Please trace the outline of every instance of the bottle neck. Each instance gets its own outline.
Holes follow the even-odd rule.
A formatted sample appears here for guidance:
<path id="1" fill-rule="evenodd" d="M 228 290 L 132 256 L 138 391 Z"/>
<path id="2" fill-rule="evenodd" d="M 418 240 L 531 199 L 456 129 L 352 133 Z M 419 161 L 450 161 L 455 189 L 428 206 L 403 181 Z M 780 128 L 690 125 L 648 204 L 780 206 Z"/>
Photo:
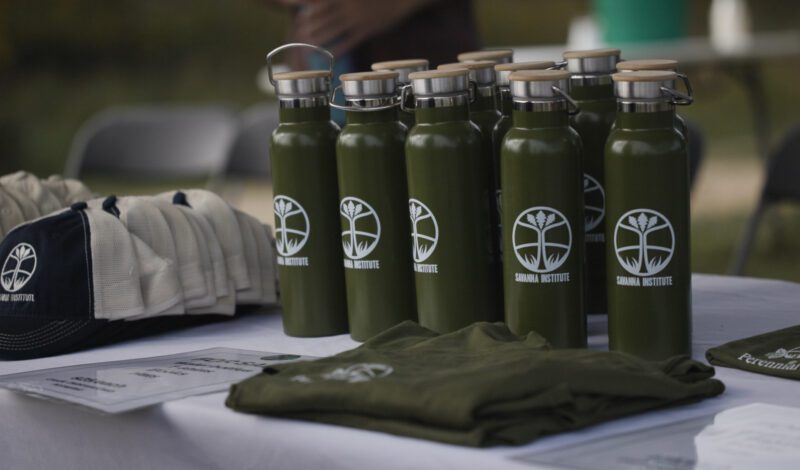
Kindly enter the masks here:
<path id="1" fill-rule="evenodd" d="M 609 77 L 607 81 L 590 80 L 578 78 L 571 79 L 570 84 L 570 96 L 577 101 L 610 100 L 615 100 L 614 86 Z"/>
<path id="2" fill-rule="evenodd" d="M 642 112 L 629 108 L 625 110 L 621 105 L 616 115 L 616 127 L 627 129 L 673 128 L 675 125 L 675 114 L 674 105 L 670 105 L 667 109 L 662 108 L 659 110 Z"/>
<path id="3" fill-rule="evenodd" d="M 397 107 L 390 108 L 378 111 L 346 111 L 345 116 L 346 124 L 365 124 L 379 122 L 390 122 L 399 120 Z"/>
<path id="4" fill-rule="evenodd" d="M 503 116 L 511 116 L 513 108 L 513 99 L 511 93 L 509 89 L 505 87 L 501 88 L 497 97 L 500 105 L 499 108 Z"/>
<path id="5" fill-rule="evenodd" d="M 515 101 L 513 104 L 513 110 L 512 115 L 514 127 L 531 128 L 565 127 L 569 126 L 569 118 L 566 101 L 562 100 L 539 102 L 527 102 Z"/>
<path id="6" fill-rule="evenodd" d="M 285 107 L 281 105 L 279 109 L 279 118 L 281 123 L 291 123 L 315 121 L 330 121 L 330 109 L 326 101 L 324 104 L 311 107 Z"/>
<path id="7" fill-rule="evenodd" d="M 474 101 L 470 105 L 470 110 L 474 112 L 493 111 L 497 109 L 497 105 L 495 91 L 495 87 L 493 86 L 481 87 L 477 87 L 477 95 Z"/>
<path id="8" fill-rule="evenodd" d="M 415 115 L 417 124 L 430 124 L 449 121 L 465 121 L 469 120 L 469 98 L 467 94 L 461 94 L 453 96 L 416 98 L 416 104 Z"/>

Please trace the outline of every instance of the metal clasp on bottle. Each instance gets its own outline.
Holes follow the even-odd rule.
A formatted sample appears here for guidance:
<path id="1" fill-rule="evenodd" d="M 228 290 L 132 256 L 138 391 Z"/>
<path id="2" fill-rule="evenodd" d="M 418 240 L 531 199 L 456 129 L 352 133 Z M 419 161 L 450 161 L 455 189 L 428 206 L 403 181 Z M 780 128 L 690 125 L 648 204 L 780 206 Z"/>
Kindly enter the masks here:
<path id="1" fill-rule="evenodd" d="M 268 77 L 270 83 L 277 89 L 277 83 L 273 75 L 273 66 L 272 62 L 274 57 L 281 52 L 293 48 L 307 48 L 319 53 L 328 59 L 328 76 L 326 79 L 330 90 L 331 79 L 333 72 L 335 59 L 332 53 L 321 47 L 304 43 L 288 43 L 278 47 L 269 52 L 266 57 Z"/>
<path id="2" fill-rule="evenodd" d="M 684 106 L 692 104 L 694 99 L 693 94 L 693 90 L 689 79 L 687 75 L 683 73 L 676 73 L 676 76 L 682 81 L 686 90 L 686 94 L 675 89 L 662 86 L 659 89 L 671 97 L 670 102 L 671 104 Z"/>

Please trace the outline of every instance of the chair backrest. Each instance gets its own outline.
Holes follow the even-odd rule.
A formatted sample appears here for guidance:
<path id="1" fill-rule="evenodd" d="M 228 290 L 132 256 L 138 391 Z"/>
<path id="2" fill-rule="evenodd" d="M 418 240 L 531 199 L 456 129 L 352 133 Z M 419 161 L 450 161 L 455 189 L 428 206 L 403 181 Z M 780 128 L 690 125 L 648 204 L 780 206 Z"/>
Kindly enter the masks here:
<path id="1" fill-rule="evenodd" d="M 114 175 L 135 178 L 162 179 L 195 178 L 210 178 L 224 170 L 228 152 L 236 133 L 236 118 L 227 108 L 209 106 L 181 107 L 149 106 L 143 107 L 112 108 L 101 112 L 89 119 L 78 132 L 73 141 L 65 174 L 76 178 L 88 174 Z"/>
<path id="2" fill-rule="evenodd" d="M 231 149 L 225 172 L 225 176 L 248 177 L 269 178 L 271 174 L 271 166 L 269 151 L 270 136 L 279 123 L 277 103 L 265 103 L 252 106 L 241 113 L 239 117 L 239 131 Z"/>
<path id="3" fill-rule="evenodd" d="M 764 202 L 775 202 L 787 200 L 800 201 L 800 125 L 790 130 L 776 148 L 770 153 L 767 165 L 767 174 L 763 194 Z"/>

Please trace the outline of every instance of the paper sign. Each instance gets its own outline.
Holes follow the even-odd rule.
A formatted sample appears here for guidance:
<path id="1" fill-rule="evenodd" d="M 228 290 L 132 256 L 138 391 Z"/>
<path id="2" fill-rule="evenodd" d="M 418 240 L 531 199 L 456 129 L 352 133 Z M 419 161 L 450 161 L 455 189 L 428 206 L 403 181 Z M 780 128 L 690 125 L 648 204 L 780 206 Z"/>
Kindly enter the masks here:
<path id="1" fill-rule="evenodd" d="M 213 348 L 204 350 L 165 356 L 71 366 L 0 376 L 0 387 L 40 397 L 77 404 L 107 413 L 119 413 L 190 396 L 227 390 L 230 385 L 260 373 L 264 367 L 285 362 L 316 359 L 308 356 L 251 351 L 228 348 Z"/>

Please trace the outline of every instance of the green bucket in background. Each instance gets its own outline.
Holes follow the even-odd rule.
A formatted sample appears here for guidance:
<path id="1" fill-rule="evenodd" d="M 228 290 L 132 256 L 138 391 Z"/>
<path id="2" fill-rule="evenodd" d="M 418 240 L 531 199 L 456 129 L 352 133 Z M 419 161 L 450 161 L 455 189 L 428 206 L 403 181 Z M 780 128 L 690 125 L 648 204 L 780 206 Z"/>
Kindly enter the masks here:
<path id="1" fill-rule="evenodd" d="M 610 44 L 667 40 L 685 37 L 687 30 L 687 11 L 688 1 L 684 0 L 593 0 L 595 15 L 603 32 L 603 40 Z"/>

